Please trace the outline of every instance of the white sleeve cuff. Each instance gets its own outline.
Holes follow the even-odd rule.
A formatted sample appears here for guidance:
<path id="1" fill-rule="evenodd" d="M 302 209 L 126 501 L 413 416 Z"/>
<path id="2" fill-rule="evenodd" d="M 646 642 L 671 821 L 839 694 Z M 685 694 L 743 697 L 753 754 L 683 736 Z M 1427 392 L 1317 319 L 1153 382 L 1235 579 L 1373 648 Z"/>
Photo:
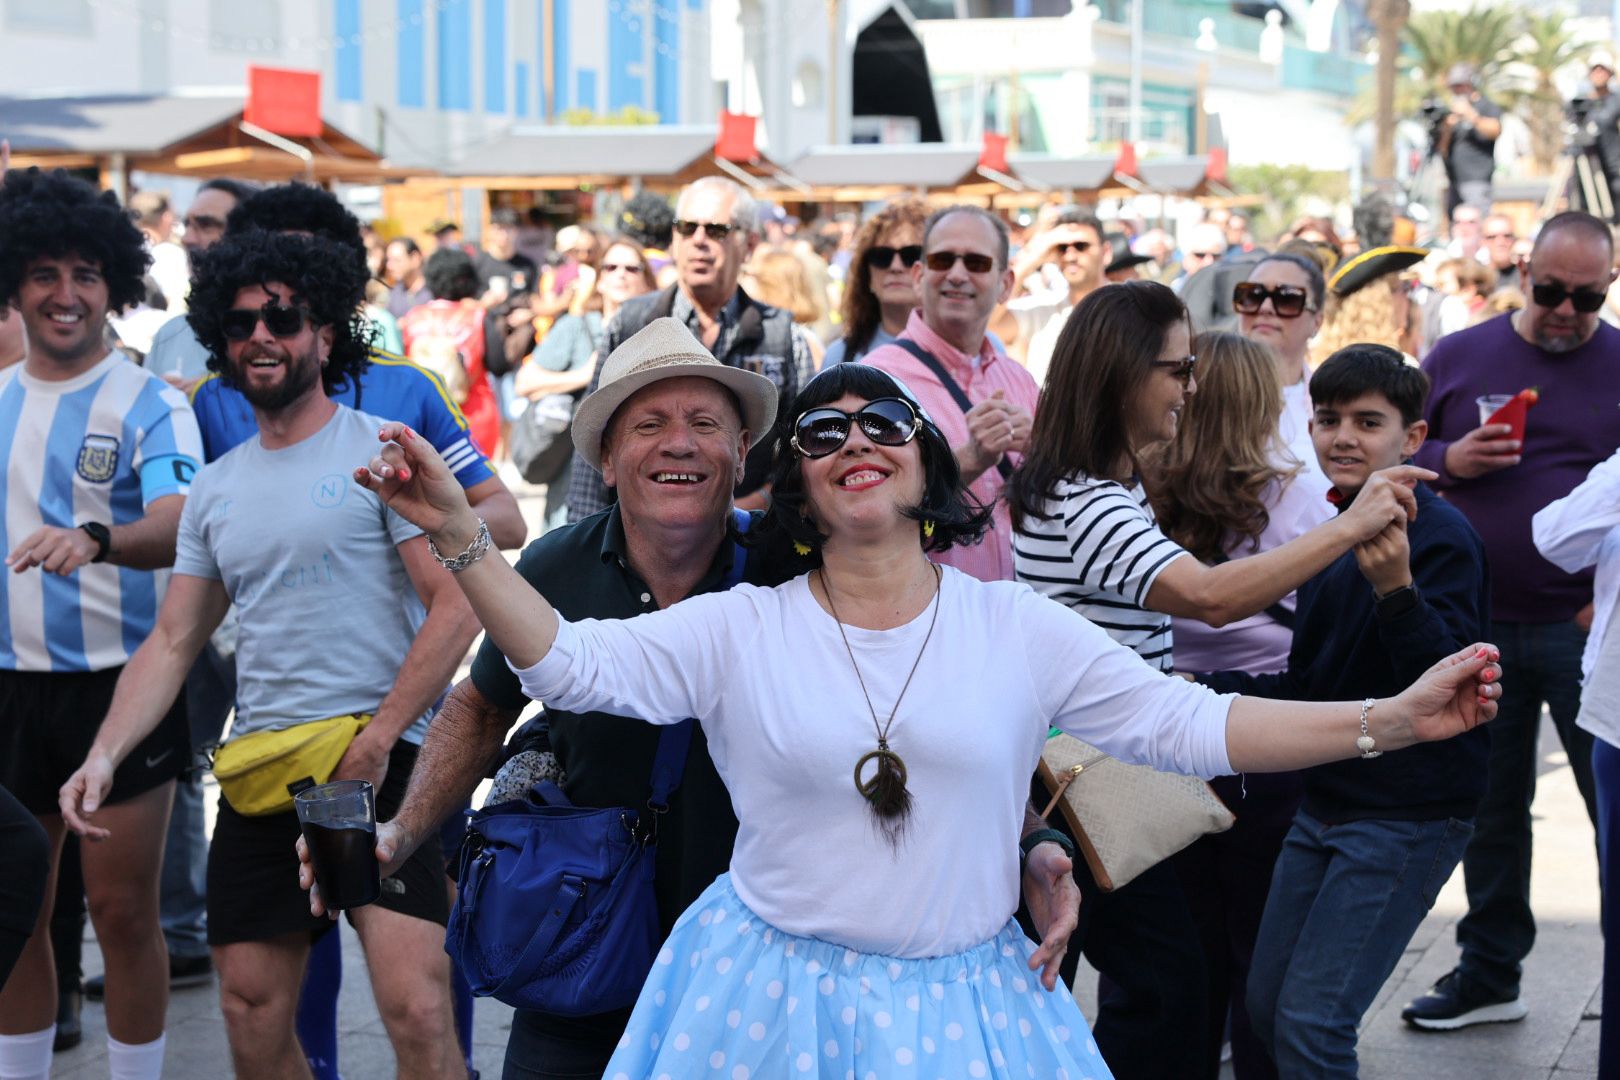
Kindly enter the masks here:
<path id="1" fill-rule="evenodd" d="M 569 621 L 559 616 L 557 633 L 551 647 L 541 659 L 527 668 L 519 668 L 508 658 L 506 662 L 509 668 L 518 677 L 524 692 L 531 700 L 543 702 L 557 697 L 571 687 L 574 681 L 574 664 L 580 641 L 580 634 Z"/>

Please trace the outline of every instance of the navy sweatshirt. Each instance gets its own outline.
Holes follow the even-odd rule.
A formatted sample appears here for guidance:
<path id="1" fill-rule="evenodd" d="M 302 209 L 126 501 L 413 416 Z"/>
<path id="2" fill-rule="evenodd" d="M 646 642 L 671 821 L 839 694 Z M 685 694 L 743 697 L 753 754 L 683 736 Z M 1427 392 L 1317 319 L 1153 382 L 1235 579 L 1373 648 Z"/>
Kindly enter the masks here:
<path id="1" fill-rule="evenodd" d="M 1387 619 L 1377 616 L 1372 587 L 1360 571 L 1352 550 L 1299 588 L 1295 626 L 1287 670 L 1269 675 L 1222 672 L 1199 676 L 1199 681 L 1217 690 L 1271 698 L 1316 701 L 1387 699 L 1404 690 L 1434 663 L 1473 642 L 1485 640 L 1490 608 L 1489 579 L 1483 543 L 1463 515 L 1421 484 L 1415 489 L 1420 514 L 1408 529 L 1411 572 L 1419 603 L 1414 609 Z M 1444 742 L 1416 745 L 1369 760 L 1355 758 L 1305 769 L 1304 811 L 1325 824 L 1367 819 L 1409 820 L 1472 819 L 1485 788 L 1489 733 L 1484 726 Z"/>

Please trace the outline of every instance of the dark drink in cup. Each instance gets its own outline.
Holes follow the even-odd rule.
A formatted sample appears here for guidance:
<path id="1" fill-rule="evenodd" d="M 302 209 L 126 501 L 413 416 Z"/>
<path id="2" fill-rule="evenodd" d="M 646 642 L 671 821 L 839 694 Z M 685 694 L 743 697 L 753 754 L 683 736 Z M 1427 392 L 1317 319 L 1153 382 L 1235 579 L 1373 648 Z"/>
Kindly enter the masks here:
<path id="1" fill-rule="evenodd" d="M 328 910 L 350 909 L 374 902 L 380 895 L 379 864 L 376 857 L 376 823 L 373 786 L 366 780 L 343 780 L 320 785 L 299 793 L 294 801 L 322 902 Z"/>
<path id="2" fill-rule="evenodd" d="M 374 828 L 304 824 L 303 829 L 321 898 L 327 908 L 348 910 L 374 902 L 380 895 L 379 863 L 375 855 L 376 834 Z"/>

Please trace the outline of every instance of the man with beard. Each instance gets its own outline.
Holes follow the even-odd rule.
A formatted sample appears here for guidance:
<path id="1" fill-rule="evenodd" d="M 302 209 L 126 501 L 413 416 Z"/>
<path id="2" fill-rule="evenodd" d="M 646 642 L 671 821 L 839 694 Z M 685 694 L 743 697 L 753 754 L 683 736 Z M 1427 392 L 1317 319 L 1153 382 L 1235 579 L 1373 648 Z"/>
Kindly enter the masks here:
<path id="1" fill-rule="evenodd" d="M 154 570 L 173 562 L 177 521 L 202 453 L 197 427 L 182 394 L 105 344 L 108 314 L 141 298 L 148 259 L 141 236 L 116 200 L 64 172 L 13 171 L 0 186 L 0 304 L 10 304 L 28 333 L 27 357 L 0 373 L 0 494 L 5 510 L 0 533 L 7 568 L 0 575 L 0 781 L 44 828 L 50 859 L 46 896 L 52 895 L 65 834 L 53 790 L 90 746 L 132 652 L 153 629 L 162 583 Z M 158 918 L 158 880 L 174 778 L 188 763 L 186 716 L 172 687 L 152 690 L 152 720 L 120 769 L 106 776 L 105 824 L 117 839 L 83 848 L 82 863 L 88 906 L 107 965 L 108 1059 L 120 1077 L 155 1078 L 161 1075 L 169 974 Z M 48 902 L 0 996 L 0 1076 L 42 1080 L 50 1070 L 57 1002 Z"/>
<path id="2" fill-rule="evenodd" d="M 1049 229 L 1035 238 L 1020 254 L 1015 264 L 1015 297 L 1006 305 L 1018 320 L 1021 340 L 1025 342 L 1024 364 L 1038 384 L 1043 382 L 1059 334 L 1072 309 L 1088 294 L 1107 283 L 1104 272 L 1109 256 L 1099 220 L 1089 211 L 1076 206 L 1060 211 Z M 1027 285 L 1028 293 L 1018 296 L 1019 290 Z"/>
<path id="3" fill-rule="evenodd" d="M 1503 652 L 1503 699 L 1490 731 L 1488 785 L 1463 862 L 1470 911 L 1458 924 L 1459 964 L 1401 1013 L 1408 1024 L 1434 1031 L 1524 1018 L 1529 1008 L 1519 997 L 1520 974 L 1537 932 L 1529 892 L 1532 842 L 1530 804 L 1535 792 L 1541 712 L 1546 703 L 1589 813 L 1595 819 L 1591 734 L 1579 727 L 1581 661 L 1592 616 L 1593 571 L 1568 573 L 1544 559 L 1532 540 L 1532 517 L 1545 506 L 1567 495 L 1620 444 L 1620 412 L 1612 406 L 1620 379 L 1620 331 L 1599 321 L 1599 311 L 1615 275 L 1610 227 L 1592 214 L 1566 211 L 1544 224 L 1529 258 L 1519 265 L 1527 307 L 1442 338 L 1423 364 L 1434 385 L 1426 411 L 1431 437 L 1413 461 L 1440 474 L 1435 484 L 1481 536 L 1492 570 L 1491 639 Z M 1521 441 L 1508 424 L 1481 424 L 1481 395 L 1512 395 L 1538 387 L 1539 403 L 1529 409 Z"/>
<path id="4" fill-rule="evenodd" d="M 152 635 L 135 656 L 85 762 L 61 789 L 60 805 L 69 828 L 94 839 L 108 835 L 102 805 L 115 767 L 157 720 L 160 699 L 171 696 L 231 602 L 239 609 L 238 682 L 233 739 L 338 717 L 358 717 L 361 725 L 329 778 L 371 781 L 380 818 L 391 817 L 404 792 L 432 707 L 478 630 L 469 608 L 420 533 L 332 465 L 374 453 L 380 421 L 330 399 L 328 389 L 352 377 L 367 356 L 359 309 L 362 285 L 335 246 L 318 238 L 252 231 L 221 242 L 198 265 L 189 317 L 211 359 L 253 406 L 259 433 L 199 472 L 195 500 L 181 521 L 174 576 Z M 245 1078 L 309 1076 L 294 1030 L 294 1014 L 310 944 L 333 926 L 312 916 L 296 881 L 298 823 L 290 805 L 244 814 L 222 794 L 208 868 L 208 925 L 236 1076 Z M 371 982 L 401 1077 L 459 1078 L 466 1074 L 452 1027 L 448 960 L 441 948 L 448 908 L 439 843 L 432 838 L 384 882 L 380 900 L 349 915 L 365 947 Z"/>

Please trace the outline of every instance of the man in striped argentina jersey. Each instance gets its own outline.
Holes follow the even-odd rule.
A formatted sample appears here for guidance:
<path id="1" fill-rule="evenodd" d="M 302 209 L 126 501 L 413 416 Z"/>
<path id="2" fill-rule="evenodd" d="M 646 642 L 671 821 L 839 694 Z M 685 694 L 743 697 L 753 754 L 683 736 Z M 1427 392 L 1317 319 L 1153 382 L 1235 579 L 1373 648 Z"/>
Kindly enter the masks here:
<path id="1" fill-rule="evenodd" d="M 114 198 L 59 170 L 12 172 L 0 186 L 0 300 L 19 311 L 28 336 L 28 357 L 0 373 L 0 497 L 5 514 L 0 533 L 8 573 L 0 574 L 0 782 L 36 816 L 48 835 L 54 868 L 64 833 L 55 791 L 86 753 L 104 717 L 122 667 L 152 629 L 163 583 L 156 570 L 173 563 L 180 510 L 203 453 L 197 425 L 183 394 L 106 345 L 107 314 L 137 300 L 148 261 L 140 234 Z M 184 709 L 176 704 L 118 771 L 108 807 L 111 841 L 82 848 L 83 869 L 90 912 L 106 960 L 109 1062 L 113 1075 L 156 1078 L 161 1074 L 169 967 L 158 918 L 158 874 L 174 779 L 190 760 Z M 0 992 L 0 1076 L 45 1078 L 50 1068 L 57 1001 L 46 908 L 15 969 Z"/>

